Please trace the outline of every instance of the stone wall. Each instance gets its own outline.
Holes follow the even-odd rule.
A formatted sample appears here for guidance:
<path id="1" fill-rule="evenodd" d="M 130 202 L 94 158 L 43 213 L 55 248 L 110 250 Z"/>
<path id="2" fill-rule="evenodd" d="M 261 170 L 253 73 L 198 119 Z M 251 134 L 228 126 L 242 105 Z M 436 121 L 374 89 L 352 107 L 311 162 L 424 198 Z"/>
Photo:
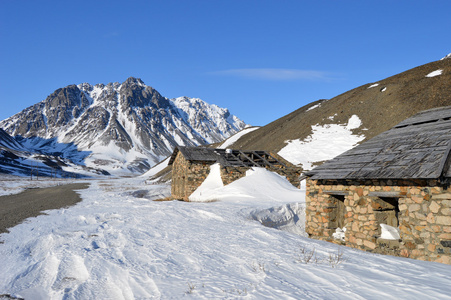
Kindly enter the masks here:
<path id="1" fill-rule="evenodd" d="M 367 251 L 451 264 L 451 189 L 441 186 L 436 180 L 411 180 L 407 181 L 399 180 L 373 180 L 364 182 L 313 180 L 307 179 L 306 196 L 306 231 L 311 237 L 343 244 L 352 247 Z M 389 223 L 397 222 L 400 233 L 401 240 L 385 240 L 380 238 L 380 223 Z M 334 240 L 332 235 L 337 227 L 338 218 L 342 218 L 346 228 L 344 241 Z M 340 198 L 344 203 L 344 216 L 337 216 L 337 202 Z"/>
<path id="2" fill-rule="evenodd" d="M 205 180 L 208 175 L 210 171 L 210 166 L 215 162 L 205 162 L 199 161 L 191 162 L 185 159 L 181 152 L 178 153 L 172 165 L 172 173 L 171 194 L 172 198 L 180 200 L 189 201 L 189 197 L 201 184 Z"/>
<path id="3" fill-rule="evenodd" d="M 227 185 L 234 181 L 243 177 L 245 177 L 246 173 L 246 171 L 250 169 L 251 168 L 245 167 L 221 167 L 221 178 L 222 180 L 224 185 Z"/>
<path id="4" fill-rule="evenodd" d="M 300 182 L 299 178 L 301 173 L 301 169 L 295 168 L 271 167 L 273 168 L 268 168 L 268 170 L 269 170 L 287 178 L 288 181 L 294 186 L 298 188 L 300 188 Z"/>

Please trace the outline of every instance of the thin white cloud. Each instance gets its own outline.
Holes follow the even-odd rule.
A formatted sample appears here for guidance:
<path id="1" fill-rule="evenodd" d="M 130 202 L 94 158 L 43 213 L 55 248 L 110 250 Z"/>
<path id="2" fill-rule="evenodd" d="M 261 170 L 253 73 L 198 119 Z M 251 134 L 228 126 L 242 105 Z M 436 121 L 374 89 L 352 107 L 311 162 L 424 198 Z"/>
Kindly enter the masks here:
<path id="1" fill-rule="evenodd" d="M 282 81 L 287 80 L 328 80 L 333 79 L 329 76 L 330 74 L 325 72 L 312 70 L 286 69 L 257 68 L 255 69 L 233 69 L 211 72 L 208 74 L 216 75 L 220 75 L 238 77 L 252 79 L 274 80 L 278 80 Z"/>
<path id="2" fill-rule="evenodd" d="M 109 32 L 103 35 L 104 38 L 114 38 L 121 35 L 121 32 L 119 31 L 112 31 L 114 32 Z"/>

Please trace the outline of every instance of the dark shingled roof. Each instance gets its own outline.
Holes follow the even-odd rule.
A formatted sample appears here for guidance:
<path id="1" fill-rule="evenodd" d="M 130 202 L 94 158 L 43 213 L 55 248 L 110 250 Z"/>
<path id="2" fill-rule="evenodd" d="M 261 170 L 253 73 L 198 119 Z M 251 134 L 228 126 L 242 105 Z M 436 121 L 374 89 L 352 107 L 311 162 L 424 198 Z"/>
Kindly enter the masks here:
<path id="1" fill-rule="evenodd" d="M 233 167 L 241 166 L 250 167 L 257 166 L 261 167 L 268 166 L 282 166 L 287 167 L 285 163 L 282 162 L 275 157 L 265 151 L 247 151 L 227 149 L 218 149 L 202 147 L 186 147 L 178 146 L 172 154 L 168 165 L 172 165 L 179 151 L 189 161 L 219 162 L 223 166 L 235 166 Z"/>
<path id="2" fill-rule="evenodd" d="M 440 177 L 451 177 L 450 158 L 451 142 L 451 106 L 428 110 L 421 112 L 403 121 L 391 129 L 344 153 L 305 174 L 313 179 L 436 179 Z"/>
<path id="3" fill-rule="evenodd" d="M 169 165 L 171 165 L 175 159 L 175 158 L 177 154 L 179 150 L 187 160 L 192 161 L 211 161 L 216 162 L 219 158 L 219 154 L 216 153 L 213 148 L 199 147 L 184 147 L 178 146 L 174 151 L 172 155 L 170 160 Z"/>

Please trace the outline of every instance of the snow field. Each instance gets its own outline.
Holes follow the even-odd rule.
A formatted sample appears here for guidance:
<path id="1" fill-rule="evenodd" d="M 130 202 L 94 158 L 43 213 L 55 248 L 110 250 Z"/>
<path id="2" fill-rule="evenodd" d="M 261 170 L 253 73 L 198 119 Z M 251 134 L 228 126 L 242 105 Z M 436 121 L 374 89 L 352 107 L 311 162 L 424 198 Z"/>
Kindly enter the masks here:
<path id="1" fill-rule="evenodd" d="M 296 165 L 302 165 L 304 170 L 311 170 L 314 163 L 331 159 L 340 154 L 354 147 L 359 142 L 365 138 L 364 135 L 354 135 L 351 130 L 361 127 L 361 121 L 356 114 L 349 119 L 347 124 L 339 124 L 313 125 L 312 128 L 313 133 L 302 141 L 299 139 L 286 141 L 287 145 L 277 153 L 290 162 Z"/>
<path id="2" fill-rule="evenodd" d="M 297 217 L 300 224 L 304 223 L 302 190 L 297 192 L 284 184 L 280 176 L 261 169 L 249 171 L 248 176 L 235 182 L 235 196 L 229 195 L 218 201 L 205 203 L 172 201 L 156 202 L 151 200 L 168 196 L 170 187 L 166 185 L 144 185 L 142 178 L 101 181 L 93 181 L 89 189 L 78 191 L 84 200 L 71 208 L 50 211 L 13 228 L 10 233 L 1 235 L 0 254 L 2 269 L 0 273 L 0 294 L 6 293 L 31 299 L 179 299 L 183 297 L 194 299 L 402 299 L 448 299 L 451 291 L 451 269 L 446 265 L 372 254 L 311 239 L 270 227 L 282 227 Z M 135 197 L 138 188 L 144 197 Z"/>

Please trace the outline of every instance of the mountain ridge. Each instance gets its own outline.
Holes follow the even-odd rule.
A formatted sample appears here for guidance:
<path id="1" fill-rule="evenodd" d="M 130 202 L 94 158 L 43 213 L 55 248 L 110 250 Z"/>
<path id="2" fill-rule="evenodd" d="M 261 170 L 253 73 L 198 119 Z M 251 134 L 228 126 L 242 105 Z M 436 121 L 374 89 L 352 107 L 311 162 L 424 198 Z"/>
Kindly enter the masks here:
<path id="1" fill-rule="evenodd" d="M 56 138 L 59 143 L 67 144 L 74 143 L 80 150 L 93 152 L 84 161 L 87 166 L 96 168 L 100 166 L 110 172 L 120 171 L 143 172 L 171 153 L 176 145 L 195 146 L 219 142 L 242 129 L 247 124 L 230 113 L 228 109 L 209 104 L 198 98 L 181 97 L 173 99 L 164 98 L 156 89 L 144 84 L 141 79 L 130 77 L 125 82 L 93 85 L 86 83 L 64 87 L 56 90 L 44 100 L 27 108 L 15 115 L 0 122 L 0 126 L 10 135 L 31 139 L 35 138 L 50 139 Z"/>

